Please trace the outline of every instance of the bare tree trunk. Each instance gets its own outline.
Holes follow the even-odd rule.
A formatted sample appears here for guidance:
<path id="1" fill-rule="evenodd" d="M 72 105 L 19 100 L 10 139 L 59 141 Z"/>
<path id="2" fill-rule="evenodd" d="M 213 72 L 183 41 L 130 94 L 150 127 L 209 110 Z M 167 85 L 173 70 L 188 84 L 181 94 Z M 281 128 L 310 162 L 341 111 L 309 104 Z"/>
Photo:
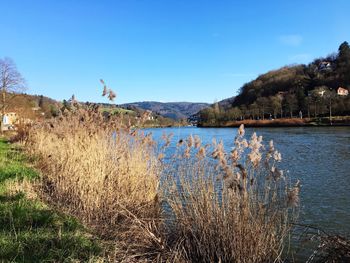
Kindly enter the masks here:
<path id="1" fill-rule="evenodd" d="M 265 110 L 264 111 L 264 107 L 263 105 L 262 112 L 262 120 L 264 120 Z"/>
<path id="2" fill-rule="evenodd" d="M 0 124 L 1 133 L 3 133 L 4 129 L 4 121 L 5 111 L 6 95 L 5 89 L 3 86 L 2 91 L 2 102 L 1 117 L 1 126 Z"/>
<path id="3" fill-rule="evenodd" d="M 330 108 L 329 106 L 330 110 L 329 112 L 330 116 L 329 114 L 330 125 L 332 125 L 332 110 L 331 97 L 330 98 Z"/>

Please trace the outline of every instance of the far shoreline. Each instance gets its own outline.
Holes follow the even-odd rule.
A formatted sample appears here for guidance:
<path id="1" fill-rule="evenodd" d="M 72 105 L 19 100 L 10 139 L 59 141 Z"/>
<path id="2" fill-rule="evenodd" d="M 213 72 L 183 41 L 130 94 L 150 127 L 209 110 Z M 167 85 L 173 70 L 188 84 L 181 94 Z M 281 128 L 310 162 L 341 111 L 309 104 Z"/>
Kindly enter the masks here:
<path id="1" fill-rule="evenodd" d="M 238 127 L 243 124 L 245 127 L 260 128 L 267 127 L 271 128 L 290 127 L 350 127 L 350 116 L 336 116 L 332 117 L 332 123 L 330 123 L 329 117 L 317 118 L 289 118 L 266 120 L 254 120 L 228 121 L 217 124 L 210 124 L 206 123 L 197 125 L 198 128 L 233 128 Z"/>

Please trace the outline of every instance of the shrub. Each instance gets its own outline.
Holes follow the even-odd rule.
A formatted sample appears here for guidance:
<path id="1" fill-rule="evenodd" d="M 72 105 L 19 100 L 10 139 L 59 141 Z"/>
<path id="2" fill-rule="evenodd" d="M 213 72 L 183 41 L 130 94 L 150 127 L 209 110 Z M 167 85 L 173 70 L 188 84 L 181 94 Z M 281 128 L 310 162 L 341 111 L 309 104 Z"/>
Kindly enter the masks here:
<path id="1" fill-rule="evenodd" d="M 41 188 L 43 195 L 62 209 L 76 216 L 89 225 L 102 237 L 112 240 L 120 240 L 117 245 L 120 252 L 124 252 L 133 248 L 145 253 L 150 247 L 154 250 L 163 249 L 163 240 L 160 236 L 160 209 L 157 200 L 160 166 L 153 150 L 154 144 L 150 137 L 132 130 L 124 125 L 122 119 L 106 119 L 96 110 L 89 110 L 80 110 L 73 114 L 68 113 L 64 116 L 36 126 L 31 131 L 28 144 L 31 153 L 39 157 L 39 165 L 43 174 Z"/>
<path id="2" fill-rule="evenodd" d="M 257 137 L 255 132 L 248 143 L 244 138 L 244 129 L 242 125 L 235 140 L 235 148 L 229 153 L 225 152 L 223 142 L 214 142 L 210 145 L 202 146 L 199 138 L 190 136 L 187 140 L 179 142 L 182 144 L 175 155 L 176 161 L 168 163 L 165 171 L 167 178 L 163 186 L 165 199 L 170 211 L 170 216 L 173 220 L 169 231 L 174 238 L 173 242 L 182 252 L 183 257 L 192 262 L 271 262 L 281 260 L 285 245 L 285 240 L 291 228 L 289 222 L 296 214 L 294 207 L 298 204 L 299 185 L 291 188 L 287 179 L 277 165 L 281 160 L 281 156 L 271 141 L 269 147 L 265 152 L 261 137 Z"/>

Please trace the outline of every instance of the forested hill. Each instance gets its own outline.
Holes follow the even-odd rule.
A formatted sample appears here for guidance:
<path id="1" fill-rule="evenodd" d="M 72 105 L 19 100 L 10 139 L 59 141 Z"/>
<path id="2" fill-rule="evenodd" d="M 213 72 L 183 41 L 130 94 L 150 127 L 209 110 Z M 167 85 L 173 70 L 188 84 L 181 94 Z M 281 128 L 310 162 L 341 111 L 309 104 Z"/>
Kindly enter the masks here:
<path id="1" fill-rule="evenodd" d="M 209 124 L 213 125 L 225 122 L 246 119 L 282 118 L 298 116 L 318 117 L 328 115 L 330 107 L 334 115 L 350 115 L 350 95 L 345 95 L 350 89 L 350 48 L 348 43 L 344 42 L 339 47 L 338 52 L 323 58 L 319 58 L 307 65 L 297 65 L 287 66 L 263 74 L 254 80 L 242 86 L 238 94 L 232 101 L 231 105 L 222 107 L 220 102 L 200 112 L 200 119 L 202 124 Z M 338 92 L 339 87 L 343 88 L 343 94 L 339 95 Z"/>
<path id="2" fill-rule="evenodd" d="M 60 108 L 62 104 L 56 100 L 40 95 L 18 94 L 12 93 L 5 93 L 6 102 L 5 111 L 8 112 L 15 112 L 21 116 L 21 117 L 26 119 L 49 118 L 57 116 Z"/>
<path id="3" fill-rule="evenodd" d="M 182 119 L 186 119 L 192 115 L 210 106 L 210 104 L 204 103 L 181 102 L 170 102 L 166 103 L 150 101 L 143 102 L 136 102 L 119 105 L 126 108 L 134 107 L 139 108 L 145 110 L 149 110 L 158 114 L 165 117 L 170 118 L 177 120 Z"/>

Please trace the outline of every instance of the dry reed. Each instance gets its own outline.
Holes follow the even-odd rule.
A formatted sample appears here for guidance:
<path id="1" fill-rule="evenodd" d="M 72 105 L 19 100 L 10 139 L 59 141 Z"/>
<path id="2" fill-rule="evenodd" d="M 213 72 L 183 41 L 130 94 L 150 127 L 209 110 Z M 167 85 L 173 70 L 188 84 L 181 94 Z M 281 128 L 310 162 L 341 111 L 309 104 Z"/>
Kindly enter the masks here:
<path id="1" fill-rule="evenodd" d="M 182 256 L 192 262 L 272 262 L 281 261 L 285 246 L 286 237 L 291 229 L 289 223 L 292 218 L 296 216 L 296 211 L 293 207 L 297 206 L 299 185 L 289 188 L 289 183 L 277 165 L 281 160 L 281 154 L 274 149 L 273 142 L 265 152 L 262 142 L 262 137 L 252 136 L 249 142 L 244 139 L 244 129 L 242 125 L 235 140 L 235 148 L 229 153 L 225 152 L 223 143 L 214 141 L 212 145 L 201 146 L 199 141 L 194 148 L 192 136 L 185 140 L 181 149 L 177 150 L 175 163 L 169 163 L 165 172 L 167 179 L 164 184 L 164 196 L 169 207 L 169 217 L 173 219 L 169 231 L 174 238 L 172 242 L 182 251 Z"/>
<path id="2" fill-rule="evenodd" d="M 103 239 L 116 241 L 116 250 L 108 256 L 111 261 L 133 262 L 138 260 L 208 262 L 268 262 L 281 260 L 285 244 L 285 238 L 290 230 L 289 221 L 295 214 L 293 208 L 298 202 L 299 186 L 289 187 L 288 181 L 277 166 L 282 156 L 275 150 L 272 142 L 265 152 L 262 139 L 254 134 L 248 143 L 244 138 L 244 129 L 241 127 L 235 140 L 235 147 L 230 153 L 226 152 L 222 142 L 214 142 L 210 145 L 202 145 L 200 138 L 196 136 L 178 142 L 175 156 L 166 157 L 166 149 L 171 143 L 171 136 L 163 135 L 164 143 L 160 153 L 156 151 L 156 146 L 150 135 L 146 135 L 123 124 L 128 122 L 119 118 L 103 117 L 96 107 L 88 110 L 77 109 L 74 113 L 67 113 L 57 119 L 33 126 L 29 134 L 27 144 L 31 153 L 39 158 L 38 164 L 43 174 L 41 182 L 42 195 L 58 207 L 76 216 L 96 231 Z M 103 94 L 107 95 L 107 87 Z"/>
<path id="3" fill-rule="evenodd" d="M 93 110 L 79 110 L 73 114 L 68 113 L 63 117 L 38 125 L 31 130 L 28 142 L 28 147 L 32 154 L 39 157 L 39 166 L 43 174 L 41 187 L 43 195 L 50 201 L 65 211 L 75 215 L 95 230 L 102 237 L 109 240 L 117 240 L 116 257 L 121 258 L 124 253 L 134 254 L 130 251 L 137 251 L 140 257 L 164 250 L 164 242 L 160 230 L 162 222 L 160 206 L 157 200 L 160 168 L 158 160 L 154 152 L 154 144 L 150 137 L 137 132 L 132 132 L 129 127 L 125 127 L 120 119 L 106 119 L 95 109 Z"/>

